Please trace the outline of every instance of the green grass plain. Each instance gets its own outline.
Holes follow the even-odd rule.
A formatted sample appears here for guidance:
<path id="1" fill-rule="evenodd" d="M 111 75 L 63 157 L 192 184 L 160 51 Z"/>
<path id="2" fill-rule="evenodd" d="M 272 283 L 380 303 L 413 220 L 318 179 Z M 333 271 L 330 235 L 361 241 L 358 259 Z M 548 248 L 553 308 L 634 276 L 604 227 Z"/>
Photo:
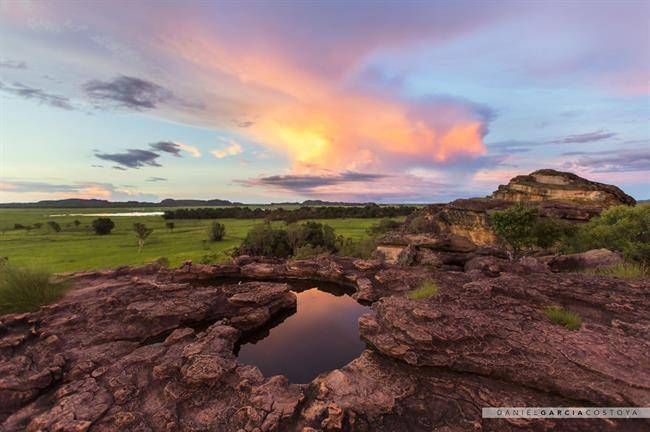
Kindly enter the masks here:
<path id="1" fill-rule="evenodd" d="M 97 217 L 85 216 L 51 216 L 49 215 L 71 214 L 120 213 L 136 211 L 150 212 L 158 210 L 152 208 L 86 209 L 0 209 L 0 257 L 8 257 L 10 264 L 47 269 L 53 272 L 62 272 L 109 268 L 125 265 L 136 265 L 151 262 L 161 257 L 166 257 L 173 268 L 187 260 L 200 261 L 205 255 L 213 255 L 217 261 L 227 261 L 226 252 L 238 246 L 250 228 L 263 221 L 259 219 L 220 219 L 226 225 L 226 236 L 222 242 L 207 242 L 207 229 L 212 220 L 174 220 L 175 228 L 171 233 L 165 227 L 165 220 L 160 216 L 111 216 L 116 226 L 111 235 L 99 236 L 92 231 L 90 224 Z M 329 219 L 317 221 L 331 225 L 338 235 L 358 239 L 367 236 L 366 229 L 376 223 L 379 219 Z M 154 229 L 142 251 L 138 254 L 137 241 L 131 225 L 135 222 L 141 222 Z M 13 230 L 15 223 L 24 225 L 43 224 L 43 228 L 30 230 Z M 45 224 L 52 220 L 60 224 L 62 231 L 57 233 L 50 230 Z M 76 218 L 82 223 L 78 228 L 72 224 Z M 280 225 L 285 222 L 273 222 Z"/>

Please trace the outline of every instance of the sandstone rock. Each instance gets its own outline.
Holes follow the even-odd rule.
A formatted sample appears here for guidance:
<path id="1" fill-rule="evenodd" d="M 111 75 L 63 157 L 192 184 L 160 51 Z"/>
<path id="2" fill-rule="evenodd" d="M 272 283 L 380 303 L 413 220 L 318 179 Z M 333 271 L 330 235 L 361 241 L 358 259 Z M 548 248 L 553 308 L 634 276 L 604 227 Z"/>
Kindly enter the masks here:
<path id="1" fill-rule="evenodd" d="M 566 271 L 573 271 L 596 270 L 614 266 L 622 263 L 623 259 L 618 253 L 610 251 L 606 249 L 597 249 L 581 253 L 562 255 L 549 258 L 547 263 L 549 268 L 553 271 L 557 272 Z"/>
<path id="2" fill-rule="evenodd" d="M 375 349 L 385 355 L 418 367 L 433 367 L 487 376 L 576 400 L 588 400 L 600 406 L 631 405 L 644 406 L 650 402 L 650 366 L 644 360 L 650 353 L 650 340 L 645 336 L 640 338 L 636 330 L 624 332 L 619 325 L 614 326 L 611 319 L 612 313 L 623 322 L 640 325 L 646 335 L 650 329 L 650 306 L 642 300 L 648 292 L 611 278 L 570 278 L 547 273 L 527 275 L 506 275 L 491 279 L 481 279 L 466 284 L 460 289 L 450 289 L 439 283 L 440 290 L 436 296 L 417 301 L 402 297 L 384 297 L 373 305 L 375 315 L 365 315 L 360 323 L 362 337 Z M 550 322 L 544 313 L 544 307 L 557 304 L 564 305 L 582 315 L 583 325 L 581 331 L 571 331 Z M 609 299 L 616 296 L 615 304 Z"/>
<path id="3" fill-rule="evenodd" d="M 581 202 L 589 203 L 601 207 L 607 207 L 615 205 L 633 205 L 637 202 L 631 197 L 615 186 L 590 181 L 571 173 L 558 171 L 550 169 L 542 169 L 527 175 L 514 177 L 507 185 L 501 185 L 491 196 L 496 199 L 519 202 L 548 201 L 558 201 Z"/>
<path id="4" fill-rule="evenodd" d="M 403 267 L 331 257 L 289 262 L 248 257 L 231 266 L 195 266 L 189 262 L 180 269 L 102 271 L 72 275 L 74 287 L 62 300 L 33 313 L 0 316 L 0 429 L 9 432 L 28 430 L 153 431 L 290 431 L 329 430 L 378 431 L 557 430 L 639 430 L 648 425 L 642 421 L 593 419 L 568 422 L 535 419 L 489 420 L 480 418 L 481 406 L 649 405 L 650 401 L 649 369 L 644 361 L 650 352 L 649 283 L 578 274 L 530 273 L 540 263 L 504 262 L 476 251 L 435 253 L 470 254 L 504 266 L 489 279 L 481 271 L 453 272 L 422 266 Z M 243 332 L 258 328 L 288 308 L 295 307 L 295 298 L 286 284 L 257 281 L 232 283 L 232 274 L 287 279 L 328 280 L 356 288 L 355 298 L 375 303 L 374 312 L 359 319 L 361 335 L 368 343 L 368 350 L 343 368 L 323 374 L 307 385 L 290 384 L 285 377 L 264 377 L 257 367 L 238 363 L 233 351 Z M 543 312 L 545 306 L 559 303 L 579 313 L 584 321 L 580 331 L 572 332 L 549 322 Z M 424 280 L 434 280 L 440 289 L 437 295 L 425 300 L 409 300 L 407 294 Z"/>

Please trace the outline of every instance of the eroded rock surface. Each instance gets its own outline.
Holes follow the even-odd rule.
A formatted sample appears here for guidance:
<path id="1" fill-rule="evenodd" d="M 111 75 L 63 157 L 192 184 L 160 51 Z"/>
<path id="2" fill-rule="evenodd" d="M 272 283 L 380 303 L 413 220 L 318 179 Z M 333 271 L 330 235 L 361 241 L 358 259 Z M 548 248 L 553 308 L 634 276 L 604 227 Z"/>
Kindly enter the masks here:
<path id="1" fill-rule="evenodd" d="M 0 431 L 307 431 L 556 430 L 638 430 L 649 425 L 640 420 L 543 420 L 535 419 L 481 420 L 480 409 L 485 406 L 648 406 L 650 402 L 650 327 L 649 282 L 580 275 L 554 274 L 538 263 L 512 263 L 490 256 L 488 264 L 475 262 L 467 272 L 443 271 L 432 268 L 391 266 L 375 261 L 329 258 L 293 261 L 239 257 L 233 264 L 212 266 L 187 264 L 173 271 L 152 266 L 72 274 L 75 287 L 59 302 L 32 313 L 0 316 Z M 276 315 L 295 307 L 295 297 L 286 283 L 250 279 L 304 279 L 336 282 L 355 288 L 355 298 L 373 303 L 374 313 L 360 319 L 360 332 L 369 349 L 343 368 L 323 374 L 307 385 L 292 384 L 283 377 L 264 377 L 255 366 L 240 364 L 232 352 L 244 333 L 261 327 Z M 582 315 L 582 329 L 574 332 L 548 322 L 543 308 L 558 303 Z M 437 296 L 422 300 L 409 300 L 407 293 L 428 278 L 441 287 Z"/>
<path id="2" fill-rule="evenodd" d="M 478 246 L 499 246 L 499 240 L 490 228 L 489 219 L 490 214 L 509 208 L 518 202 L 526 202 L 527 205 L 536 207 L 540 217 L 552 218 L 572 223 L 582 223 L 601 213 L 606 208 L 617 205 L 635 205 L 636 201 L 617 187 L 587 180 L 574 174 L 547 169 L 536 171 L 528 175 L 514 177 L 507 185 L 501 185 L 491 196 L 483 198 L 459 199 L 446 204 L 437 204 L 428 206 L 408 217 L 406 227 L 414 217 L 423 217 L 427 222 L 429 229 L 428 237 L 432 238 L 438 236 L 464 238 Z M 396 261 L 398 255 L 405 245 L 418 242 L 408 242 L 408 233 L 398 231 L 386 237 L 379 245 L 392 262 Z M 427 245 L 420 245 L 419 249 L 426 249 Z M 401 235 L 402 241 L 397 240 Z"/>
<path id="3" fill-rule="evenodd" d="M 636 201 L 616 186 L 590 181 L 571 173 L 558 171 L 551 169 L 541 169 L 530 174 L 515 177 L 506 185 L 501 185 L 491 196 L 496 199 L 519 202 L 544 201 L 548 200 L 555 201 L 583 202 L 602 207 L 607 207 L 615 205 L 635 205 Z"/>

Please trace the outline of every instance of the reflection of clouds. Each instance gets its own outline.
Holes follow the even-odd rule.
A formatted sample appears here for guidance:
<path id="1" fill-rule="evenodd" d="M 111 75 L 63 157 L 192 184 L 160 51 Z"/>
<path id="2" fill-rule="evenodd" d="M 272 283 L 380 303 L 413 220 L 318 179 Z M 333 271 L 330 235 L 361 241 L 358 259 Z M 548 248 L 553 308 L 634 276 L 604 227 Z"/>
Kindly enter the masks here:
<path id="1" fill-rule="evenodd" d="M 269 335 L 253 344 L 246 344 L 241 347 L 239 354 L 239 362 L 257 365 L 266 375 L 281 373 L 291 376 L 298 380 L 312 378 L 319 372 L 341 367 L 360 353 L 364 346 L 360 339 L 358 331 L 358 318 L 370 309 L 359 304 L 347 295 L 336 296 L 313 288 L 297 293 L 297 312 L 270 330 Z"/>

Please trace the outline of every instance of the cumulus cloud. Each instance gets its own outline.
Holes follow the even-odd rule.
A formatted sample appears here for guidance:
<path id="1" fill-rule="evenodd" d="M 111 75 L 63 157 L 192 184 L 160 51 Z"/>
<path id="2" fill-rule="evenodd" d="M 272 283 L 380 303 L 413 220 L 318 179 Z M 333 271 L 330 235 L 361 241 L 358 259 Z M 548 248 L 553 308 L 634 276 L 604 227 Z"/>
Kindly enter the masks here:
<path id="1" fill-rule="evenodd" d="M 119 168 L 117 169 L 131 168 L 135 168 L 135 169 L 146 166 L 160 167 L 161 165 L 156 161 L 160 156 L 159 154 L 148 150 L 132 149 L 127 149 L 126 153 L 115 153 L 111 154 L 103 153 L 96 153 L 95 156 L 100 159 L 117 163 Z"/>
<path id="2" fill-rule="evenodd" d="M 644 172 L 650 172 L 650 149 L 625 149 L 621 150 L 612 150 L 587 153 L 572 152 L 568 154 L 579 156 L 575 161 L 567 162 L 564 166 L 569 169 L 588 169 L 594 172 L 606 173 L 609 172 L 633 172 L 637 171 Z"/>
<path id="3" fill-rule="evenodd" d="M 8 86 L 0 81 L 0 90 L 27 99 L 32 99 L 37 101 L 42 104 L 44 104 L 67 110 L 72 110 L 74 108 L 70 101 L 70 99 L 66 97 L 49 93 L 41 89 L 32 87 L 15 81 L 12 86 Z"/>
<path id="4" fill-rule="evenodd" d="M 201 157 L 201 154 L 198 148 L 179 142 L 165 141 L 158 142 L 149 144 L 152 149 L 172 154 L 177 157 L 181 157 L 181 150 L 183 150 L 190 154 L 192 157 L 197 158 Z"/>
<path id="5" fill-rule="evenodd" d="M 232 156 L 243 153 L 243 147 L 233 139 L 229 139 L 227 147 L 220 149 L 212 150 L 209 152 L 215 156 L 215 157 L 220 159 L 228 156 Z"/>
<path id="6" fill-rule="evenodd" d="M 86 95 L 95 102 L 102 103 L 107 103 L 114 106 L 138 110 L 152 109 L 156 108 L 161 104 L 170 100 L 173 96 L 172 92 L 155 83 L 139 78 L 121 75 L 109 81 L 92 80 L 85 83 L 82 88 Z"/>
<path id="7" fill-rule="evenodd" d="M 617 135 L 616 133 L 608 132 L 602 129 L 596 131 L 580 134 L 570 135 L 562 139 L 553 140 L 548 142 L 554 144 L 564 144 L 562 143 L 570 144 L 574 143 L 578 144 L 599 141 L 610 138 L 614 137 Z"/>

